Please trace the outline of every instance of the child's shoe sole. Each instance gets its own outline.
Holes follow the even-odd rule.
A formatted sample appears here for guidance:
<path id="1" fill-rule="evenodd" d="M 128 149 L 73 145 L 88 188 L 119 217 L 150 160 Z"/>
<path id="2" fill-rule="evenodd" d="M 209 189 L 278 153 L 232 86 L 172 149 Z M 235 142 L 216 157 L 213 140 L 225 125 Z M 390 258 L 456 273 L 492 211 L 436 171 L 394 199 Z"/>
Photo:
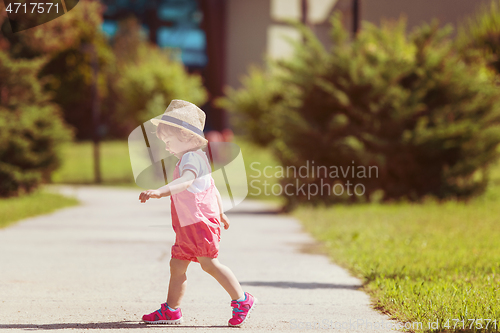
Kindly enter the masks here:
<path id="1" fill-rule="evenodd" d="M 144 320 L 142 321 L 148 324 L 159 324 L 174 325 L 178 325 L 182 323 L 183 322 L 182 317 L 181 319 L 173 320 L 168 320 L 150 321 L 146 321 Z"/>
<path id="2" fill-rule="evenodd" d="M 229 323 L 228 322 L 228 326 L 233 327 L 239 327 L 243 325 L 248 318 L 249 318 L 252 311 L 255 307 L 258 301 L 257 298 L 254 297 L 254 302 L 252 306 L 249 310 L 246 317 L 245 318 L 241 323 L 234 325 L 233 325 Z"/>

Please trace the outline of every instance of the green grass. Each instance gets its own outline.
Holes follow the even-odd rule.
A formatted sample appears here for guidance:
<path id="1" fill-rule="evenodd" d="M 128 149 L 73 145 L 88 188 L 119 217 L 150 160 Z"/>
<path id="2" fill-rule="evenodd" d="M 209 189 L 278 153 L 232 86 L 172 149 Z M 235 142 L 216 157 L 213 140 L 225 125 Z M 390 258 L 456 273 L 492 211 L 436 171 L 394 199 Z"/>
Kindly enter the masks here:
<path id="1" fill-rule="evenodd" d="M 38 191 L 33 194 L 5 199 L 0 199 L 0 227 L 4 227 L 24 218 L 54 211 L 59 208 L 70 206 L 78 203 L 76 199 L 66 197 L 56 194 Z M 93 147 L 91 142 L 74 142 L 65 144 L 62 148 L 62 167 L 52 175 L 52 183 L 79 184 L 94 184 L 93 161 Z M 129 155 L 127 141 L 107 141 L 100 144 L 102 184 L 106 185 L 135 186 Z M 269 150 L 260 148 L 236 138 L 236 143 L 240 146 L 249 181 L 258 179 L 260 183 L 254 183 L 254 187 L 263 186 L 261 183 L 266 180 L 271 184 L 275 183 L 275 179 L 267 179 L 263 176 L 256 178 L 252 178 L 257 172 L 249 167 L 252 162 L 260 162 L 252 167 L 261 170 L 266 166 L 274 166 L 278 164 Z M 249 192 L 249 197 L 262 199 L 281 200 L 275 196 L 253 195 L 258 191 L 254 189 Z"/>
<path id="2" fill-rule="evenodd" d="M 468 319 L 487 319 L 496 320 L 496 329 L 491 322 L 487 331 L 498 332 L 500 325 L 500 187 L 500 167 L 495 167 L 491 174 L 493 179 L 486 194 L 467 203 L 451 201 L 442 204 L 429 200 L 422 204 L 401 203 L 391 204 L 338 205 L 333 207 L 301 207 L 294 212 L 308 231 L 324 244 L 326 250 L 333 260 L 364 280 L 364 288 L 372 297 L 375 306 L 401 322 L 423 323 L 423 329 L 416 331 L 428 331 L 426 323 L 438 321 L 441 329 L 448 323 L 451 331 L 460 331 L 462 324 L 456 320 L 464 320 L 464 326 L 468 327 L 472 323 Z M 29 196 L 0 201 L 0 227 L 26 217 L 48 212 L 77 202 L 54 194 L 38 192 Z M 265 166 L 278 166 L 277 160 L 268 149 L 262 149 L 239 139 L 235 139 L 241 149 L 250 185 L 249 198 L 265 199 L 282 201 L 282 199 L 264 193 L 264 180 L 271 186 L 277 183 L 276 179 L 267 179 L 262 172 Z M 84 184 L 93 182 L 92 149 L 91 143 L 72 143 L 64 146 L 64 162 L 62 167 L 53 177 L 53 182 L 60 183 Z M 108 184 L 134 186 L 126 141 L 102 142 L 101 148 L 103 183 Z"/>
<path id="3" fill-rule="evenodd" d="M 61 208 L 76 205 L 78 204 L 78 200 L 60 195 L 58 194 L 41 191 L 36 191 L 36 192 L 26 195 L 18 197 L 13 197 L 4 199 L 0 199 L 0 228 L 6 227 L 22 219 L 38 215 L 49 213 Z"/>
<path id="4" fill-rule="evenodd" d="M 267 178 L 263 172 L 265 167 L 270 166 L 272 171 L 279 163 L 272 153 L 270 149 L 260 147 L 248 142 L 237 138 L 235 142 L 240 147 L 244 161 L 249 188 L 248 198 L 275 201 L 280 203 L 284 203 L 283 197 L 273 195 L 270 189 L 272 185 L 279 183 L 275 177 Z"/>
<path id="5" fill-rule="evenodd" d="M 369 204 L 324 208 L 301 207 L 293 213 L 303 222 L 305 229 L 321 240 L 332 259 L 363 279 L 365 290 L 370 293 L 376 307 L 402 322 L 423 323 L 423 329 L 416 331 L 427 331 L 427 323 L 438 321 L 441 329 L 448 323 L 451 331 L 459 331 L 463 323 L 452 320 L 463 320 L 467 328 L 471 323 L 468 319 L 496 319 L 496 329 L 491 322 L 488 331 L 499 331 L 500 321 L 500 190 L 500 167 L 495 167 L 491 173 L 493 180 L 486 194 L 467 203 L 450 201 L 442 204 L 429 200 L 423 204 L 400 203 L 396 204 Z M 263 149 L 237 138 L 235 141 L 241 148 L 249 182 L 249 198 L 284 201 L 278 197 L 264 194 L 265 180 L 269 187 L 278 182 L 275 178 L 267 179 L 262 172 L 266 166 L 276 167 L 279 163 L 268 149 Z M 54 182 L 84 184 L 93 182 L 92 151 L 91 143 L 72 143 L 64 147 L 64 162 L 62 167 L 53 177 Z M 134 185 L 126 141 L 102 142 L 102 173 L 104 184 Z"/>
<path id="6" fill-rule="evenodd" d="M 472 322 L 467 319 L 487 319 L 496 320 L 496 329 L 491 322 L 487 331 L 498 332 L 500 323 L 500 187 L 498 183 L 499 167 L 491 172 L 495 178 L 486 194 L 467 203 L 451 201 L 442 204 L 429 200 L 423 204 L 400 203 L 396 204 L 371 204 L 312 208 L 301 207 L 293 213 L 303 222 L 305 229 L 322 242 L 331 258 L 364 280 L 364 289 L 371 295 L 376 307 L 402 322 L 423 323 L 423 328 L 415 331 L 429 331 L 428 323 L 438 321 L 441 329 L 449 323 L 449 331 L 462 331 L 462 324 L 452 320 L 464 320 L 465 331 L 475 331 L 469 328 Z"/>
<path id="7" fill-rule="evenodd" d="M 62 148 L 62 165 L 52 176 L 52 183 L 79 184 L 90 184 L 94 183 L 93 147 L 91 142 L 75 142 L 65 144 Z M 108 141 L 100 143 L 101 175 L 103 184 L 110 185 L 134 185 L 133 175 L 129 155 L 127 141 Z"/>
<path id="8" fill-rule="evenodd" d="M 93 150 L 91 142 L 79 142 L 77 143 L 69 143 L 62 147 L 63 161 L 61 168 L 54 173 L 52 177 L 52 182 L 56 183 L 75 184 L 90 184 L 94 183 L 93 161 Z M 241 149 L 244 162 L 249 183 L 253 181 L 252 186 L 249 190 L 248 198 L 253 198 L 278 201 L 279 203 L 282 199 L 273 195 L 266 195 L 264 187 L 266 180 L 270 187 L 277 182 L 274 178 L 269 179 L 265 177 L 262 171 L 264 167 L 279 165 L 270 150 L 261 148 L 240 139 L 236 138 L 235 143 L 239 145 Z M 106 185 L 135 186 L 129 155 L 127 141 L 106 141 L 101 143 L 101 163 L 102 183 Z M 260 175 L 258 178 L 259 173 L 256 169 L 260 171 Z"/>

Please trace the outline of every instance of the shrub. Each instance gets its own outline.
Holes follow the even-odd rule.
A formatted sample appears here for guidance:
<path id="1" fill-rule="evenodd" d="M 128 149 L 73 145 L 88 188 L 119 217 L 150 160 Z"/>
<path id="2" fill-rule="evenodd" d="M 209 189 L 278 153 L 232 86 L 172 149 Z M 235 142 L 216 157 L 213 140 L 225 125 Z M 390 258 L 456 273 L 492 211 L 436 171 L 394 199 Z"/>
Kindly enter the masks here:
<path id="1" fill-rule="evenodd" d="M 59 165 L 58 148 L 61 143 L 71 138 L 71 133 L 65 126 L 61 118 L 58 108 L 43 95 L 41 85 L 37 78 L 37 74 L 43 64 L 43 60 L 13 60 L 4 52 L 0 51 L 0 197 L 10 196 L 33 190 L 44 179 L 48 179 L 50 175 Z"/>
<path id="2" fill-rule="evenodd" d="M 76 135 L 78 139 L 90 139 L 94 132 L 92 120 L 92 85 L 94 81 L 92 65 L 92 50 L 95 50 L 98 66 L 98 90 L 102 101 L 107 95 L 107 78 L 114 69 L 114 56 L 101 30 L 102 18 L 104 7 L 101 2 L 89 0 L 81 0 L 76 7 L 65 15 L 34 28 L 18 33 L 12 33 L 7 19 L 3 24 L 2 29 L 3 37 L 10 43 L 8 50 L 11 57 L 18 59 L 31 59 L 46 56 L 47 60 L 39 72 L 39 76 L 44 78 L 44 90 L 52 95 L 52 101 L 61 107 L 65 121 L 76 129 Z M 107 110 L 102 108 L 103 113 Z M 107 116 L 102 114 L 103 119 Z"/>
<path id="3" fill-rule="evenodd" d="M 238 131 L 248 140 L 260 146 L 267 146 L 275 139 L 276 135 L 277 125 L 279 109 L 283 98 L 283 88 L 279 81 L 275 79 L 271 73 L 260 69 L 256 67 L 251 67 L 248 75 L 242 79 L 243 88 L 239 89 L 234 89 L 229 87 L 226 91 L 226 96 L 217 101 L 219 106 L 231 112 L 233 115 L 232 119 Z"/>
<path id="4" fill-rule="evenodd" d="M 201 77 L 187 74 L 181 62 L 171 60 L 168 54 L 152 45 L 142 45 L 138 63 L 127 65 L 119 69 L 120 76 L 116 84 L 116 91 L 120 97 L 117 107 L 117 117 L 125 117 L 136 125 L 161 114 L 172 99 L 181 99 L 188 100 L 198 105 L 202 105 L 206 100 L 206 93 L 202 85 Z"/>
<path id="5" fill-rule="evenodd" d="M 139 32 L 140 26 L 135 19 L 128 19 L 121 23 L 120 28 L 114 41 L 114 51 L 117 58 L 117 71 L 112 84 L 113 90 L 117 97 L 115 121 L 129 125 L 130 131 L 139 124 L 144 122 L 163 113 L 172 99 L 184 99 L 198 105 L 204 104 L 207 99 L 207 94 L 203 86 L 201 76 L 193 74 L 188 74 L 181 62 L 175 58 L 173 53 L 161 49 L 147 41 Z"/>
<path id="6" fill-rule="evenodd" d="M 114 40 L 107 40 L 101 29 L 103 18 L 104 5 L 99 1 L 81 0 L 75 9 L 60 17 L 37 27 L 15 34 L 11 32 L 8 21 L 3 22 L 0 40 L 0 49 L 4 44 L 12 57 L 22 59 L 30 59 L 46 55 L 48 60 L 40 71 L 39 76 L 44 78 L 44 89 L 53 96 L 53 101 L 63 109 L 65 121 L 76 129 L 77 139 L 91 139 L 97 129 L 100 136 L 117 137 L 127 137 L 131 130 L 140 123 L 163 112 L 172 98 L 186 99 L 201 105 L 207 100 L 200 76 L 188 74 L 180 61 L 176 61 L 167 53 L 160 50 L 140 36 L 141 26 L 133 19 L 124 20 Z M 94 128 L 92 111 L 93 107 L 92 86 L 94 82 L 92 60 L 94 51 L 96 56 L 98 69 L 97 86 L 100 104 L 100 128 Z"/>
<path id="7" fill-rule="evenodd" d="M 495 69 L 497 73 L 500 73 L 500 0 L 493 0 L 488 5 L 484 4 L 478 12 L 473 16 L 465 21 L 459 28 L 459 33 L 457 37 L 457 45 L 463 54 L 469 57 L 472 62 L 479 57 L 486 58 L 491 67 Z"/>
<path id="8" fill-rule="evenodd" d="M 499 91 L 495 85 L 495 77 L 484 61 L 468 62 L 455 50 L 447 37 L 450 28 L 439 29 L 436 24 L 422 26 L 407 37 L 404 20 L 396 24 L 384 23 L 380 29 L 367 23 L 354 41 L 350 41 L 340 21 L 340 17 L 336 16 L 332 19 L 333 48 L 327 51 L 307 28 L 300 27 L 304 41 L 296 44 L 295 53 L 291 59 L 277 63 L 277 77 L 283 88 L 283 98 L 278 109 L 286 110 L 274 115 L 280 118 L 273 145 L 282 165 L 299 167 L 314 162 L 316 166 L 356 167 L 356 173 L 338 174 L 324 173 L 297 179 L 283 178 L 283 184 L 314 186 L 342 184 L 344 189 L 355 182 L 364 185 L 364 196 L 327 194 L 311 196 L 303 192 L 287 197 L 289 206 L 306 201 L 330 203 L 341 200 L 364 200 L 378 190 L 383 190 L 383 200 L 401 199 L 418 200 L 425 196 L 468 198 L 483 191 L 487 182 L 486 168 L 497 159 L 496 147 L 500 141 Z M 378 167 L 378 176 L 359 173 L 362 167 Z"/>

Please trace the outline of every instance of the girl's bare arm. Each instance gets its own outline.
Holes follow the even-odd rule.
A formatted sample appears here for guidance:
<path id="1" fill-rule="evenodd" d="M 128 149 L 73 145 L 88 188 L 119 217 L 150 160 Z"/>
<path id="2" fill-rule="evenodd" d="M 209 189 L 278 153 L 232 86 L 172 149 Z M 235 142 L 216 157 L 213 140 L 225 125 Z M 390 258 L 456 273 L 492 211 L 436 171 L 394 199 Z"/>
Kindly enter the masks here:
<path id="1" fill-rule="evenodd" d="M 186 170 L 180 178 L 174 180 L 168 184 L 155 190 L 147 190 L 140 193 L 139 200 L 144 204 L 148 199 L 153 198 L 159 198 L 169 196 L 173 194 L 176 194 L 185 190 L 192 184 L 195 179 L 195 174 L 190 170 Z"/>
<path id="2" fill-rule="evenodd" d="M 225 214 L 224 213 L 222 204 L 222 200 L 219 192 L 217 188 L 215 187 L 216 194 L 217 198 L 218 205 L 219 207 L 220 219 L 223 224 L 225 229 L 228 229 L 230 224 L 229 220 Z"/>

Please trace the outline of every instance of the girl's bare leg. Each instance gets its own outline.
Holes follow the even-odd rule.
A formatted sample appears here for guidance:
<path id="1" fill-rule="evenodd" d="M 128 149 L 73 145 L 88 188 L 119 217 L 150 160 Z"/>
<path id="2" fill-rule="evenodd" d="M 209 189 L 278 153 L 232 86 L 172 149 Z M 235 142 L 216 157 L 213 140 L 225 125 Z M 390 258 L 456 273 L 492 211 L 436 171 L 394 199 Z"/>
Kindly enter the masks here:
<path id="1" fill-rule="evenodd" d="M 187 279 L 186 272 L 190 261 L 172 258 L 170 261 L 170 279 L 169 286 L 168 290 L 167 303 L 169 307 L 175 309 L 179 307 L 183 296 L 185 292 L 187 284 Z"/>
<path id="2" fill-rule="evenodd" d="M 196 257 L 200 263 L 203 270 L 213 276 L 229 294 L 232 300 L 236 300 L 243 297 L 244 293 L 238 281 L 231 270 L 227 267 L 223 265 L 219 262 L 217 258 L 201 257 Z"/>

